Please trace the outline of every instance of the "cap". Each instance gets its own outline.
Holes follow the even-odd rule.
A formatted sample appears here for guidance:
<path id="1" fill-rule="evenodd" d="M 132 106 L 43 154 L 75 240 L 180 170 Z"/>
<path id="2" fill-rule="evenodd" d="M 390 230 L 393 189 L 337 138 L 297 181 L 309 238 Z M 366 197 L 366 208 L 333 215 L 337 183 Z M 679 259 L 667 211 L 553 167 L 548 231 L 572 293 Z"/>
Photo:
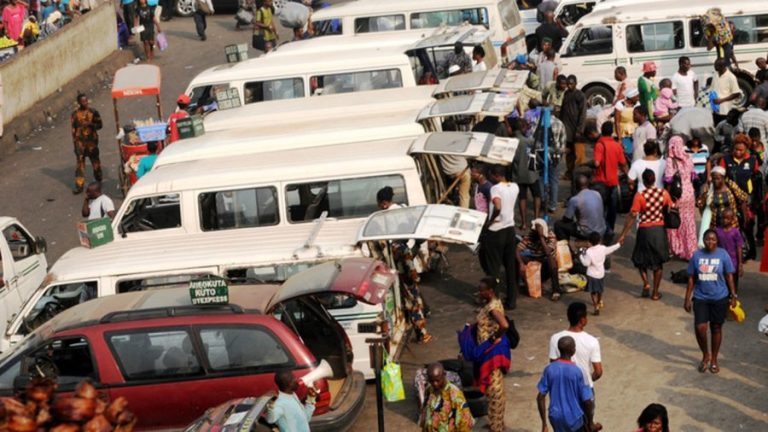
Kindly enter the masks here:
<path id="1" fill-rule="evenodd" d="M 642 68 L 643 73 L 652 72 L 656 71 L 657 69 L 655 62 L 651 61 L 647 61 L 649 62 L 644 62 Z"/>
<path id="2" fill-rule="evenodd" d="M 181 94 L 177 99 L 177 103 L 186 104 L 186 105 L 190 104 L 191 100 L 189 96 L 185 94 Z"/>
<path id="3" fill-rule="evenodd" d="M 626 90 L 625 90 L 624 94 L 625 98 L 632 98 L 638 96 L 639 96 L 639 92 L 637 88 L 630 88 Z"/>

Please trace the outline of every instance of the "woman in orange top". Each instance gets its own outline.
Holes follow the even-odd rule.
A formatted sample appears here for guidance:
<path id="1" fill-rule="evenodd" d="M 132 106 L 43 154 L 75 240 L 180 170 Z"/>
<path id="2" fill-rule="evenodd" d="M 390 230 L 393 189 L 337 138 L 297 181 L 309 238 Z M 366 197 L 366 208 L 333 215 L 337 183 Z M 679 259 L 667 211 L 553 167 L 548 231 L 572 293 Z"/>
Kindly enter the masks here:
<path id="1" fill-rule="evenodd" d="M 636 219 L 639 223 L 632 258 L 634 265 L 638 269 L 643 282 L 642 298 L 651 296 L 652 300 L 659 300 L 661 296 L 659 289 L 662 276 L 663 264 L 669 260 L 669 249 L 664 224 L 664 209 L 673 205 L 671 198 L 666 190 L 655 187 L 656 176 L 652 170 L 646 169 L 642 174 L 642 181 L 647 188 L 635 195 L 630 214 L 626 219 L 624 228 L 618 241 L 623 244 L 626 236 Z M 648 270 L 653 272 L 653 293 L 650 295 L 650 286 L 647 274 Z"/>

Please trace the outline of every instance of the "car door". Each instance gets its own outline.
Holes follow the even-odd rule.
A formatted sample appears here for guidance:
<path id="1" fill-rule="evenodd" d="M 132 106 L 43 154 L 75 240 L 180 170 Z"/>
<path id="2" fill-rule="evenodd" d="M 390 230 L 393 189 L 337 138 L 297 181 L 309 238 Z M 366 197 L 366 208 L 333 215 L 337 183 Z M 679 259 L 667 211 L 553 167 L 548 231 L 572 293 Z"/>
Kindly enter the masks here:
<path id="1" fill-rule="evenodd" d="M 37 289 L 44 279 L 47 269 L 47 263 L 44 254 L 35 238 L 23 227 L 17 223 L 13 223 L 3 228 L 4 248 L 3 257 L 3 279 L 7 282 L 0 293 L 0 303 L 4 309 L 0 321 L 4 327 L 11 314 L 17 312 L 23 303 Z"/>

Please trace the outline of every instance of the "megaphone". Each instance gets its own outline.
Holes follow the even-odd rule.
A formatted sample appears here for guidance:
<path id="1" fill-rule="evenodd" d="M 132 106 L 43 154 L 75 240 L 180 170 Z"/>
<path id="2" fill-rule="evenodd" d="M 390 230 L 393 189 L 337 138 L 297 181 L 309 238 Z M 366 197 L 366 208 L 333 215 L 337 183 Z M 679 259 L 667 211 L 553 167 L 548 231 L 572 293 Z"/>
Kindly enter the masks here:
<path id="1" fill-rule="evenodd" d="M 314 383 L 315 381 L 333 376 L 333 371 L 329 363 L 323 358 L 317 368 L 300 378 L 301 381 L 308 387 L 314 387 Z"/>

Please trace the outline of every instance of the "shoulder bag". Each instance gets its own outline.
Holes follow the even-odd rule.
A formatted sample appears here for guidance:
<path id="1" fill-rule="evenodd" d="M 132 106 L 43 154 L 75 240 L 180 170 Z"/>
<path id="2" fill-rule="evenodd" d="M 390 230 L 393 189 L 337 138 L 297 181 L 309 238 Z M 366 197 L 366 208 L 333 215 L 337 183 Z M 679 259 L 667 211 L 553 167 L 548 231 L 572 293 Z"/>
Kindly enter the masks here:
<path id="1" fill-rule="evenodd" d="M 681 219 L 679 209 L 675 207 L 669 207 L 669 206 L 664 209 L 663 213 L 664 221 L 664 228 L 674 230 L 679 228 L 681 224 Z"/>
<path id="2" fill-rule="evenodd" d="M 675 202 L 681 198 L 683 193 L 683 187 L 680 172 L 679 173 L 677 161 L 673 159 L 674 164 L 675 168 L 675 173 L 672 178 L 671 182 L 667 185 L 667 189 L 673 201 Z"/>

